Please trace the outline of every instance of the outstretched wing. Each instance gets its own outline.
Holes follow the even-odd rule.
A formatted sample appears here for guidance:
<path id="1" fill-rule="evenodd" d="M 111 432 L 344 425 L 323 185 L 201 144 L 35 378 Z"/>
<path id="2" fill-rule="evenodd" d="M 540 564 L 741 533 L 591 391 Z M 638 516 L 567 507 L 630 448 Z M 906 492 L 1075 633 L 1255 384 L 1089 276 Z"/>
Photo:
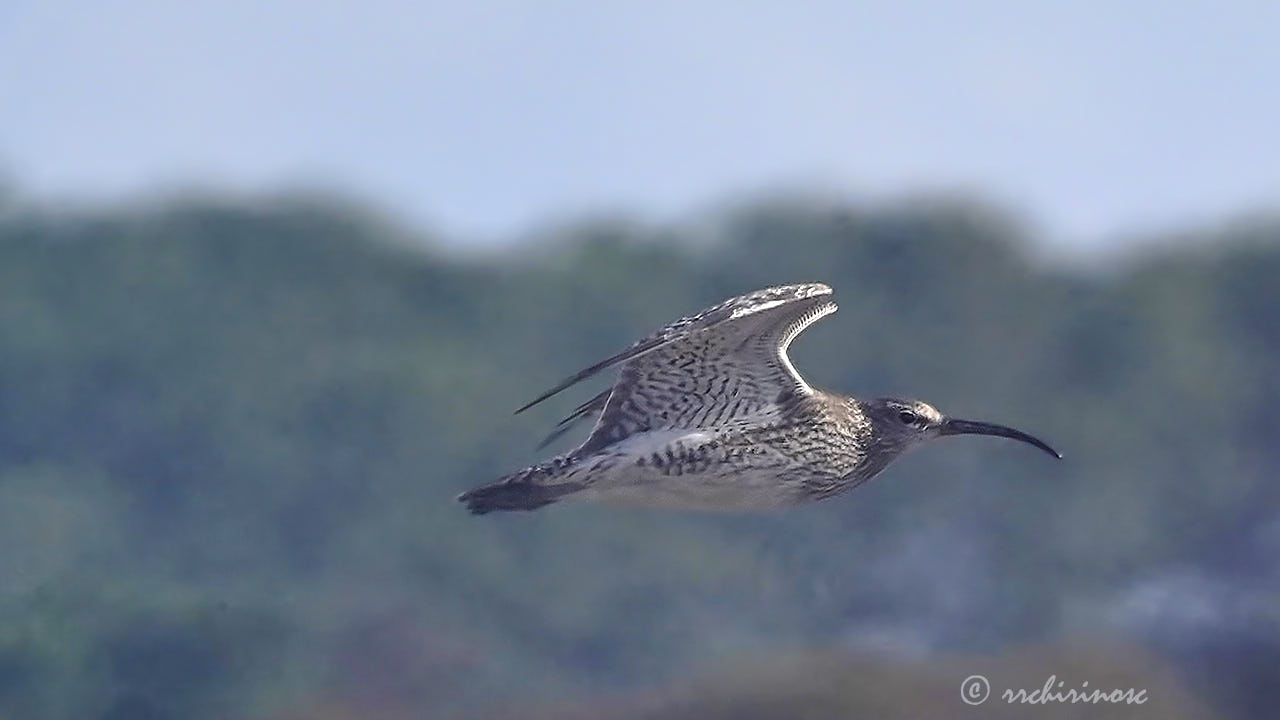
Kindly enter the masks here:
<path id="1" fill-rule="evenodd" d="M 523 410 L 604 369 L 621 364 L 621 373 L 612 388 L 581 407 L 564 422 L 571 423 L 601 408 L 601 417 L 583 449 L 602 447 L 635 432 L 667 428 L 699 428 L 720 424 L 740 417 L 766 412 L 788 394 L 813 392 L 790 363 L 786 350 L 792 340 L 814 321 L 836 310 L 829 286 L 815 283 L 768 288 L 736 297 L 668 325 L 623 351 L 570 377 L 516 412 Z"/>

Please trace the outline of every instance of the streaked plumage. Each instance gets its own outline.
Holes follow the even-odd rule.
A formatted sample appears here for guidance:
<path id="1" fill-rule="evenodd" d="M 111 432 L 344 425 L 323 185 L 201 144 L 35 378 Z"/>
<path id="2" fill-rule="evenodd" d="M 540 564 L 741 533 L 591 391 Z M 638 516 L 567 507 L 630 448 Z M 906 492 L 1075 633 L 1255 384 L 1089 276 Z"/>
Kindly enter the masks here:
<path id="1" fill-rule="evenodd" d="M 768 288 L 736 297 L 669 324 L 616 355 L 575 374 L 519 409 L 518 413 L 607 368 L 621 366 L 614 385 L 577 408 L 545 442 L 550 442 L 582 419 L 600 414 L 592 432 L 578 448 L 459 496 L 475 514 L 499 510 L 531 510 L 561 499 L 605 500 L 674 508 L 729 510 L 765 510 L 832 496 L 868 480 L 904 451 L 931 437 L 964 433 L 998 434 L 1026 441 L 1056 455 L 1047 445 L 1026 434 L 1002 426 L 948 419 L 923 402 L 888 399 L 863 401 L 814 389 L 797 372 L 786 354 L 791 341 L 811 324 L 837 310 L 829 286 L 815 283 Z"/>

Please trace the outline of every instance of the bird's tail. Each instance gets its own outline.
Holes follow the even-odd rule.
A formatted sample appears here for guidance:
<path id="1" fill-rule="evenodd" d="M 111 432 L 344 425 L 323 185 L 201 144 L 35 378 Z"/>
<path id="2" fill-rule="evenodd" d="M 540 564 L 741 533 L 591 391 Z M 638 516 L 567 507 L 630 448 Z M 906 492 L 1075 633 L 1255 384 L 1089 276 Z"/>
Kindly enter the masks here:
<path id="1" fill-rule="evenodd" d="M 472 514 L 480 515 L 495 511 L 531 511 L 555 502 L 563 496 L 582 489 L 582 483 L 562 480 L 575 463 L 572 458 L 557 458 L 545 463 L 536 465 L 506 476 L 493 483 L 470 490 L 459 495 L 458 500 L 464 503 Z"/>

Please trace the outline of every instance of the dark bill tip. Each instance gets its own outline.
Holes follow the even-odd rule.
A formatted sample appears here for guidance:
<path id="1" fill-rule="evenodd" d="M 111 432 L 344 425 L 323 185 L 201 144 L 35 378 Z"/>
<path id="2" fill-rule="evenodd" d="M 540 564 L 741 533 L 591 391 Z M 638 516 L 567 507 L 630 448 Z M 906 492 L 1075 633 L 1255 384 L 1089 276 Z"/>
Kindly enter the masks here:
<path id="1" fill-rule="evenodd" d="M 997 436 L 1014 439 L 1034 446 L 1060 460 L 1063 456 L 1040 439 L 1016 429 L 992 423 L 958 419 L 947 419 L 943 422 L 940 435 L 960 435 L 964 434 Z"/>

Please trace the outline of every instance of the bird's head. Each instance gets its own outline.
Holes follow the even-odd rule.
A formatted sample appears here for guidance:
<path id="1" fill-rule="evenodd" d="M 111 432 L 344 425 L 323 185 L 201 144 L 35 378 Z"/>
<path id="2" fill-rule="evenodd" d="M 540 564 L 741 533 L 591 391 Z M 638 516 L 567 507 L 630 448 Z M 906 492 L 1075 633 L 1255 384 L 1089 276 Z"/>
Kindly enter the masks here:
<path id="1" fill-rule="evenodd" d="M 862 403 L 862 409 L 872 425 L 874 447 L 890 459 L 931 439 L 952 435 L 986 435 L 1010 438 L 1032 445 L 1060 460 L 1061 455 L 1047 444 L 1034 436 L 1006 426 L 991 423 L 953 418 L 944 415 L 932 406 L 921 401 L 884 398 Z"/>

